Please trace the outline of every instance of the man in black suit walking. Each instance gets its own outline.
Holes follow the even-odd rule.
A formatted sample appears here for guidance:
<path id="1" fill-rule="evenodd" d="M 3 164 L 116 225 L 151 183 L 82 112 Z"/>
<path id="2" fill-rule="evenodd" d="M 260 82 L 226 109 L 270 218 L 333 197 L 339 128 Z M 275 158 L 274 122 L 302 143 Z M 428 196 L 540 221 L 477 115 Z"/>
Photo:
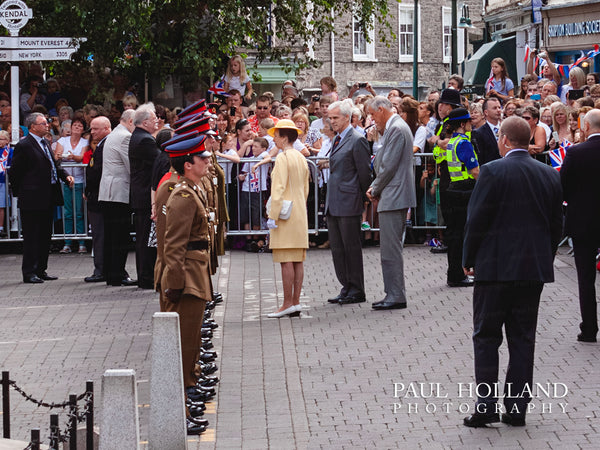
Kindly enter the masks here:
<path id="1" fill-rule="evenodd" d="M 577 336 L 577 340 L 583 342 L 596 342 L 598 329 L 595 283 L 596 273 L 595 260 L 600 244 L 600 192 L 597 185 L 597 172 L 600 165 L 600 110 L 594 109 L 585 115 L 582 131 L 586 137 L 586 141 L 569 148 L 560 171 L 561 180 L 563 188 L 564 199 L 567 203 L 566 218 L 566 232 L 573 240 L 574 255 L 578 279 L 580 308 L 582 319 L 580 326 L 581 333 Z"/>
<path id="2" fill-rule="evenodd" d="M 51 239 L 54 207 L 63 205 L 62 189 L 60 183 L 61 179 L 72 188 L 75 180 L 65 172 L 55 160 L 52 151 L 43 136 L 48 132 L 48 121 L 42 113 L 31 113 L 24 121 L 29 130 L 29 134 L 16 144 L 9 174 L 9 179 L 14 193 L 18 198 L 18 206 L 20 210 L 23 236 L 23 257 L 22 266 L 23 282 L 28 283 L 42 283 L 48 280 L 56 280 L 57 278 L 46 273 Z"/>
<path id="3" fill-rule="evenodd" d="M 149 103 L 140 106 L 136 111 L 134 118 L 134 129 L 129 142 L 129 157 L 131 174 L 130 193 L 130 203 L 135 215 L 134 219 L 136 236 L 136 264 L 138 280 L 138 287 L 145 289 L 154 289 L 154 266 L 156 258 L 156 247 L 148 247 L 148 242 L 151 225 L 151 180 L 154 161 L 159 151 L 152 133 L 157 130 L 158 123 L 153 104 Z"/>
<path id="4" fill-rule="evenodd" d="M 361 237 L 361 217 L 366 197 L 366 192 L 371 180 L 370 173 L 370 155 L 368 143 L 364 136 L 353 128 L 350 123 L 352 108 L 348 103 L 339 101 L 329 105 L 328 114 L 333 129 L 336 133 L 330 155 L 330 175 L 328 185 L 325 211 L 327 216 L 329 237 L 336 276 L 342 285 L 339 295 L 327 301 L 342 304 L 358 303 L 366 301 L 364 286 L 364 278 Z"/>
<path id="5" fill-rule="evenodd" d="M 481 427 L 500 420 L 498 398 L 493 394 L 498 382 L 498 349 L 502 342 L 502 329 L 504 325 L 509 351 L 509 361 L 504 390 L 504 406 L 507 410 L 502 416 L 502 422 L 515 426 L 524 426 L 527 405 L 531 399 L 525 389 L 532 386 L 536 327 L 540 298 L 544 283 L 554 281 L 553 260 L 562 232 L 562 191 L 558 172 L 530 157 L 527 150 L 530 137 L 530 127 L 521 117 L 510 117 L 503 122 L 499 134 L 499 151 L 504 158 L 482 166 L 478 180 L 469 203 L 463 250 L 463 267 L 474 268 L 475 281 L 473 301 L 475 376 L 479 390 L 474 414 L 464 419 L 464 426 Z"/>
<path id="6" fill-rule="evenodd" d="M 498 138 L 500 126 L 500 120 L 502 112 L 500 101 L 494 97 L 490 97 L 484 101 L 483 108 L 483 114 L 487 122 L 472 132 L 472 140 L 477 153 L 480 166 L 492 161 L 500 158 L 498 143 Z"/>

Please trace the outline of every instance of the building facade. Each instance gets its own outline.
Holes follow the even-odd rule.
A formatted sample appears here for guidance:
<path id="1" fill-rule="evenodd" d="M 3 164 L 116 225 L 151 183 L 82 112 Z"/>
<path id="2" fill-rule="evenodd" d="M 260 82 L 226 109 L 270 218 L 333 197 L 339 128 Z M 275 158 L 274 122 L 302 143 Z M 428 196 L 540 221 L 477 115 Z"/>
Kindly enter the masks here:
<path id="1" fill-rule="evenodd" d="M 337 81 L 339 95 L 344 98 L 354 83 L 369 82 L 378 93 L 386 93 L 392 88 L 399 88 L 406 93 L 412 94 L 413 78 L 413 22 L 415 7 L 414 1 L 398 1 L 389 0 L 390 15 L 385 19 L 391 24 L 392 33 L 386 32 L 386 42 L 380 41 L 380 31 L 384 29 L 383 22 L 376 17 L 372 19 L 373 29 L 369 31 L 370 39 L 366 39 L 358 21 L 351 15 L 336 16 L 332 11 L 336 32 L 319 44 L 310 47 L 309 51 L 320 64 L 318 68 L 302 70 L 295 75 L 280 76 L 282 81 L 288 78 L 294 79 L 306 98 L 321 91 L 319 81 L 322 77 L 331 76 Z M 463 16 L 463 5 L 468 5 L 474 28 L 469 30 L 457 29 L 457 51 L 459 68 L 472 51 L 471 41 L 482 38 L 481 2 L 474 0 L 457 1 L 447 0 L 418 0 L 417 12 L 418 24 L 417 34 L 418 40 L 417 53 L 419 57 L 418 72 L 419 97 L 423 97 L 429 89 L 441 89 L 451 73 L 452 9 L 456 8 L 458 20 Z M 267 81 L 255 83 L 257 92 L 271 91 L 278 95 L 281 83 L 271 77 L 272 71 L 266 65 L 258 70 L 267 74 Z"/>

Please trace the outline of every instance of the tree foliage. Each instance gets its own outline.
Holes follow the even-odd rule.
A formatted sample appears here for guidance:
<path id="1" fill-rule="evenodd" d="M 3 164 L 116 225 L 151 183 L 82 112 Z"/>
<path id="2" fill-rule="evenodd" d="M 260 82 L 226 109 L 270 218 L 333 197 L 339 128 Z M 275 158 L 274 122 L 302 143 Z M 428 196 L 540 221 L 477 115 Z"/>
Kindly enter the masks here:
<path id="1" fill-rule="evenodd" d="M 311 43 L 316 46 L 332 31 L 344 35 L 352 30 L 336 29 L 332 16 L 337 17 L 351 13 L 363 21 L 363 30 L 371 28 L 370 16 L 387 26 L 380 29 L 379 39 L 385 40 L 386 34 L 392 32 L 387 20 L 388 0 L 362 0 L 351 2 L 339 0 L 275 0 L 127 0 L 109 1 L 87 0 L 41 0 L 26 2 L 33 9 L 34 17 L 21 31 L 21 35 L 40 36 L 63 36 L 84 37 L 88 40 L 80 45 L 80 50 L 76 55 L 76 62 L 81 65 L 89 64 L 92 58 L 95 68 L 113 67 L 160 77 L 176 74 L 189 84 L 223 73 L 226 62 L 231 55 L 241 52 L 252 54 L 257 64 L 266 61 L 277 62 L 285 67 L 301 68 L 319 64 L 310 58 L 307 49 Z"/>

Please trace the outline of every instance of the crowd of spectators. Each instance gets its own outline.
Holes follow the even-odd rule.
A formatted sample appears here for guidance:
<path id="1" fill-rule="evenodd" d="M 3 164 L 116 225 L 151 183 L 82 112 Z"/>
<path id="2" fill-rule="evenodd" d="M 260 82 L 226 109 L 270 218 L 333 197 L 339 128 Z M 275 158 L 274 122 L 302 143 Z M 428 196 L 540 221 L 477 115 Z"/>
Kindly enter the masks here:
<path id="1" fill-rule="evenodd" d="M 338 100 L 348 102 L 352 108 L 352 126 L 365 135 L 371 145 L 372 158 L 378 152 L 382 130 L 377 130 L 365 106 L 378 93 L 369 82 L 355 83 L 349 88 L 346 99 L 332 76 L 320 79 L 321 93 L 306 99 L 291 79 L 283 83 L 280 100 L 271 92 L 256 92 L 247 74 L 243 59 L 235 56 L 230 61 L 223 79 L 226 92 L 209 105 L 211 126 L 217 133 L 218 148 L 216 154 L 225 169 L 231 230 L 264 230 L 266 218 L 264 208 L 270 186 L 270 164 L 279 151 L 266 131 L 282 119 L 291 119 L 302 132 L 293 145 L 301 154 L 314 160 L 309 201 L 320 205 L 316 218 L 314 208 L 309 208 L 309 223 L 326 229 L 322 213 L 328 181 L 327 160 L 334 136 L 327 115 L 329 105 Z M 559 170 L 567 148 L 582 141 L 580 127 L 584 115 L 593 108 L 600 108 L 600 86 L 597 73 L 586 74 L 578 66 L 571 69 L 568 79 L 563 80 L 546 53 L 538 53 L 542 61 L 540 75 L 536 74 L 530 61 L 527 74 L 517 84 L 508 78 L 506 63 L 498 57 L 492 61 L 490 78 L 486 84 L 484 96 L 461 97 L 461 104 L 470 111 L 473 134 L 487 126 L 496 130 L 503 119 L 514 115 L 523 117 L 531 126 L 530 154 Z M 122 75 L 115 74 L 115 86 L 102 105 L 89 103 L 75 110 L 63 94 L 58 80 L 43 78 L 42 74 L 32 70 L 22 87 L 19 108 L 23 120 L 32 112 L 40 112 L 48 117 L 50 125 L 47 136 L 56 157 L 64 163 L 84 163 L 96 144 L 89 134 L 90 121 L 99 115 L 109 117 L 113 129 L 118 125 L 123 111 L 138 108 L 138 99 Z M 422 102 L 394 87 L 385 93 L 399 115 L 407 122 L 413 134 L 414 160 L 418 207 L 409 214 L 409 223 L 434 228 L 444 224 L 436 191 L 441 180 L 431 157 L 419 155 L 432 152 L 444 115 L 440 113 L 440 90 L 431 89 Z M 64 230 L 67 234 L 85 234 L 83 212 L 83 173 L 81 168 L 70 168 L 70 172 L 75 178 L 75 189 L 65 187 Z M 366 245 L 377 242 L 377 215 L 369 201 L 365 201 L 363 227 Z M 158 126 L 154 136 L 163 128 L 172 128 L 178 113 L 156 103 L 155 108 Z M 10 97 L 0 90 L 0 129 L 10 131 Z M 266 247 L 264 239 L 257 235 L 236 239 L 233 246 L 256 251 Z M 461 91 L 464 81 L 458 74 L 452 74 L 446 84 L 447 88 Z M 75 249 L 67 239 L 61 252 L 86 251 L 85 241 L 79 241 Z M 328 247 L 326 233 L 311 239 L 311 246 Z M 486 161 L 486 150 L 477 139 L 473 139 L 476 152 Z M 429 231 L 418 239 L 437 242 L 441 237 Z M 1 149 L 3 165 L 9 161 L 9 152 Z M 240 163 L 240 158 L 259 158 L 260 162 Z M 0 134 L 0 146 L 8 147 Z M 0 219 L 4 218 L 4 209 L 0 207 Z M 0 205 L 7 206 L 3 194 Z M 0 177 L 0 188 L 4 193 L 4 185 Z M 21 126 L 21 135 L 28 132 Z"/>

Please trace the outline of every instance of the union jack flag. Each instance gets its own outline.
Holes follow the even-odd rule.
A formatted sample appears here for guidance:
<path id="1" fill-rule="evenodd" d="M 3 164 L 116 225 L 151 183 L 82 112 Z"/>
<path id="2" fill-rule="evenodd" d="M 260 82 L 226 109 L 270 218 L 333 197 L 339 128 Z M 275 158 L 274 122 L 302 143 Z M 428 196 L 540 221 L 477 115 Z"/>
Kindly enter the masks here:
<path id="1" fill-rule="evenodd" d="M 259 181 L 258 170 L 257 171 L 251 172 L 250 175 L 250 192 L 259 192 L 260 190 L 260 185 Z"/>
<path id="2" fill-rule="evenodd" d="M 214 83 L 212 87 L 208 89 L 208 93 L 209 92 L 215 95 L 219 95 L 221 96 L 226 95 L 226 91 L 223 89 L 224 85 L 224 76 L 222 76 L 221 79 Z"/>
<path id="3" fill-rule="evenodd" d="M 6 170 L 9 155 L 10 151 L 10 147 L 6 146 L 5 148 L 1 150 L 0 159 L 0 173 L 4 173 Z"/>
<path id="4" fill-rule="evenodd" d="M 560 144 L 558 148 L 550 151 L 549 154 L 552 167 L 559 171 L 560 171 L 566 152 L 569 147 L 573 145 L 572 143 L 564 139 Z"/>

